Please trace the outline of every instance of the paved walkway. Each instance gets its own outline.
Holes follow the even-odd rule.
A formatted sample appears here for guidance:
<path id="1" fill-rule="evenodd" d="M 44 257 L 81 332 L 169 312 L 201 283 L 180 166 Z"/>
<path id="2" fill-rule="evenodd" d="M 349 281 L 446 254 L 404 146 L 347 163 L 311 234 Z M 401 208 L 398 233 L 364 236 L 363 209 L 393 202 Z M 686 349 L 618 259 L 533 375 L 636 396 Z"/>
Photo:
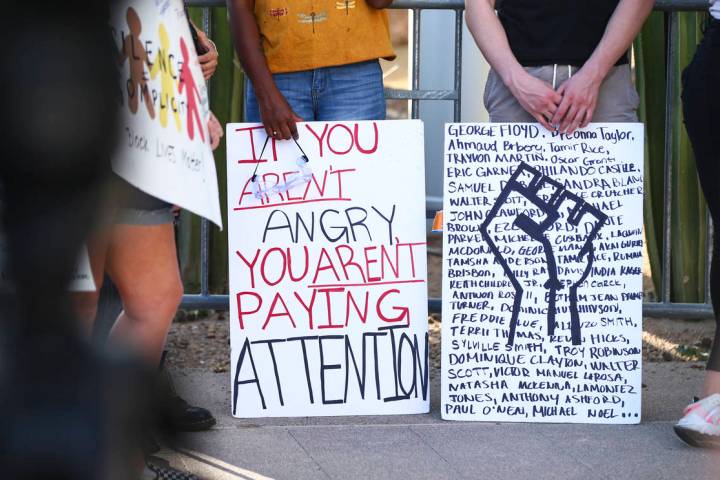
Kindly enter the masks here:
<path id="1" fill-rule="evenodd" d="M 427 415 L 239 420 L 229 416 L 229 375 L 193 372 L 177 376 L 177 382 L 187 399 L 212 409 L 218 418 L 218 425 L 211 431 L 191 434 L 182 439 L 179 450 L 162 452 L 173 465 L 193 471 L 205 479 L 374 479 L 397 478 L 424 479 L 613 479 L 720 479 L 720 453 L 690 448 L 677 439 L 672 431 L 672 423 L 700 384 L 704 371 L 681 363 L 645 364 L 644 380 L 643 423 L 638 426 L 610 426 L 469 423 L 444 422 L 439 417 L 439 384 L 432 384 L 431 413 Z"/>

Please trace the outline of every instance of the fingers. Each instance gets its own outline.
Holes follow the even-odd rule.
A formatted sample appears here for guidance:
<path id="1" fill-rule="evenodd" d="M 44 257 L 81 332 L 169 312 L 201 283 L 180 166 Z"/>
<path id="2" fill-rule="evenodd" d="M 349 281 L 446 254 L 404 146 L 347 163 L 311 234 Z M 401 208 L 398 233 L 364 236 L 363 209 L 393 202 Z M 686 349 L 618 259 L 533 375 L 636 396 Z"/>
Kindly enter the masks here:
<path id="1" fill-rule="evenodd" d="M 292 111 L 291 116 L 291 117 L 288 123 L 289 130 L 291 135 L 295 140 L 299 139 L 299 133 L 296 122 L 302 122 L 303 120 L 293 112 Z"/>
<path id="2" fill-rule="evenodd" d="M 293 137 L 288 122 L 274 120 L 269 122 L 264 123 L 266 134 L 276 140 L 288 140 Z"/>
<path id="3" fill-rule="evenodd" d="M 563 100 L 566 87 L 566 85 L 564 84 L 560 86 L 557 90 L 553 90 L 549 84 L 548 83 L 548 87 L 552 91 L 551 100 L 553 103 L 555 107 L 559 106 Z"/>
<path id="4" fill-rule="evenodd" d="M 211 48 L 204 54 L 198 56 L 198 60 L 201 64 L 211 62 L 217 63 L 218 57 L 219 57 L 218 53 L 215 49 Z"/>
<path id="5" fill-rule="evenodd" d="M 292 134 L 289 125 L 287 121 L 283 121 L 275 124 L 272 134 L 273 138 L 280 140 L 288 140 L 292 138 Z"/>
<path id="6" fill-rule="evenodd" d="M 291 130 L 290 123 L 291 122 L 284 122 L 280 125 L 280 129 L 279 133 L 281 134 L 280 137 L 285 140 L 289 140 L 292 138 L 294 138 Z"/>
<path id="7" fill-rule="evenodd" d="M 544 104 L 543 108 L 542 113 L 545 118 L 549 121 L 552 119 L 556 112 L 558 108 L 558 104 L 557 104 L 552 101 L 548 101 Z"/>
<path id="8" fill-rule="evenodd" d="M 303 120 L 296 114 L 282 95 L 278 90 L 277 95 L 271 95 L 263 99 L 259 102 L 261 118 L 266 131 L 267 135 L 277 140 L 287 140 L 299 137 L 296 123 Z"/>
<path id="9" fill-rule="evenodd" d="M 198 57 L 203 75 L 206 81 L 214 74 L 218 64 L 218 56 L 217 51 L 211 50 L 206 53 Z"/>
<path id="10" fill-rule="evenodd" d="M 553 116 L 558 106 L 550 101 L 546 101 L 538 108 L 534 108 L 530 105 L 524 106 L 527 111 L 541 124 L 548 130 L 555 130 L 551 126 L 550 120 Z"/>
<path id="11" fill-rule="evenodd" d="M 208 123 L 208 129 L 210 136 L 210 142 L 212 150 L 215 150 L 219 145 L 220 141 L 224 134 L 223 128 L 221 124 L 215 115 L 211 111 Z"/>
<path id="12" fill-rule="evenodd" d="M 219 146 L 221 139 L 223 136 L 222 128 L 218 128 L 216 125 L 211 132 L 211 146 L 212 150 L 214 150 Z"/>
<path id="13" fill-rule="evenodd" d="M 548 130 L 554 130 L 550 125 L 547 118 L 541 114 L 533 113 L 532 114 L 532 115 L 538 122 L 539 123 Z"/>
<path id="14" fill-rule="evenodd" d="M 299 138 L 299 132 L 296 123 L 303 120 L 295 114 L 290 114 L 292 115 L 288 118 L 276 121 L 271 123 L 272 127 L 267 134 L 276 139 L 289 140 L 292 138 L 296 140 Z M 267 126 L 265 131 L 268 131 Z"/>
<path id="15" fill-rule="evenodd" d="M 586 108 L 579 108 L 577 112 L 569 123 L 567 133 L 571 133 L 578 129 L 583 122 L 586 116 L 587 112 Z"/>
<path id="16" fill-rule="evenodd" d="M 580 126 L 580 128 L 584 128 L 588 126 L 588 125 L 592 120 L 594 115 L 595 105 L 591 105 L 588 109 L 585 118 Z"/>
<path id="17" fill-rule="evenodd" d="M 562 100 L 559 106 L 555 112 L 551 122 L 555 126 L 559 125 L 563 122 L 567 115 L 569 110 L 572 106 L 572 99 L 568 96 L 563 96 Z"/>
<path id="18" fill-rule="evenodd" d="M 544 119 L 548 125 L 552 126 L 552 122 L 551 121 L 554 116 L 556 111 L 557 111 L 558 106 L 556 104 L 550 103 L 545 106 L 545 110 L 541 113 Z"/>
<path id="19" fill-rule="evenodd" d="M 557 92 L 562 95 L 563 99 L 551 122 L 556 125 L 559 125 L 559 131 L 566 133 L 571 133 L 580 128 L 584 128 L 592 121 L 597 103 L 598 93 L 602 80 L 588 74 L 582 68 L 578 73 L 567 80 L 560 87 Z"/>
<path id="20" fill-rule="evenodd" d="M 558 129 L 561 133 L 566 133 L 569 126 L 572 120 L 574 119 L 578 112 L 578 107 L 575 103 L 569 102 L 570 104 L 565 114 L 560 121 L 560 125 Z"/>
<path id="21" fill-rule="evenodd" d="M 201 44 L 206 45 L 208 37 L 204 31 L 198 28 L 195 28 L 199 40 Z"/>
<path id="22" fill-rule="evenodd" d="M 559 95 L 547 85 L 546 90 L 542 93 L 542 97 L 540 99 L 540 105 L 532 115 L 536 118 L 541 117 L 540 123 L 549 130 L 551 130 L 551 120 L 557 112 L 558 107 L 563 97 Z"/>

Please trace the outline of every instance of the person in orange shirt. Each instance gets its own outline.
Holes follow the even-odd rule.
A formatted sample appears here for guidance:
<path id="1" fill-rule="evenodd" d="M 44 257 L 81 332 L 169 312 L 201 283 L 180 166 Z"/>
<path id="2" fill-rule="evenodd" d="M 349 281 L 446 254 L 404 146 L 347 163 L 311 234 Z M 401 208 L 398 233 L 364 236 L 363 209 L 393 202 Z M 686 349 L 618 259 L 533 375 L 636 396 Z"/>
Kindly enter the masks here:
<path id="1" fill-rule="evenodd" d="M 391 59 L 395 58 L 390 39 L 387 13 L 384 9 L 393 0 L 296 0 L 291 2 L 275 0 L 231 0 L 229 4 L 230 21 L 236 50 L 250 81 L 246 83 L 245 115 L 248 122 L 262 122 L 268 135 L 278 139 L 298 138 L 296 121 L 379 120 L 385 118 L 385 103 L 380 58 Z"/>

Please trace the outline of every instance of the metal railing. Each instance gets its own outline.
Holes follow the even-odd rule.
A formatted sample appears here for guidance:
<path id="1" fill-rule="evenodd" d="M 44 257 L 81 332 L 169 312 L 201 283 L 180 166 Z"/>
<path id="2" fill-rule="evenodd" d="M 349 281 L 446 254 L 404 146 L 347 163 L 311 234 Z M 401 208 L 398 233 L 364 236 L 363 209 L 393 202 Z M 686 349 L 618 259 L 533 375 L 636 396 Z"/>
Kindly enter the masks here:
<path id="1" fill-rule="evenodd" d="M 412 11 L 412 90 L 385 89 L 386 99 L 411 101 L 410 116 L 414 119 L 419 118 L 420 101 L 433 100 L 452 101 L 454 105 L 453 118 L 456 123 L 461 120 L 461 97 L 463 16 L 465 0 L 395 0 L 389 8 L 396 9 L 406 9 Z M 667 68 L 667 77 L 664 158 L 664 207 L 663 230 L 662 273 L 660 299 L 656 302 L 644 302 L 643 307 L 643 316 L 659 318 L 713 318 L 709 284 L 710 275 L 709 262 L 712 244 L 709 232 L 708 236 L 705 275 L 705 302 L 696 304 L 671 303 L 671 252 L 673 120 L 675 112 L 675 100 L 680 94 L 676 86 L 677 71 L 673 68 Z M 422 10 L 455 10 L 454 80 L 452 90 L 420 90 L 420 49 L 421 15 Z M 201 285 L 200 294 L 184 295 L 181 307 L 189 309 L 229 310 L 229 295 L 210 295 L 209 290 L 209 222 L 203 218 L 201 222 L 201 261 L 200 265 Z M 654 10 L 668 12 L 669 42 L 667 50 L 667 66 L 675 65 L 678 51 L 678 12 L 707 10 L 709 0 L 656 0 Z M 203 30 L 211 36 L 211 7 L 225 7 L 225 0 L 185 0 L 188 6 L 203 7 Z M 430 312 L 441 312 L 442 301 L 438 298 L 430 298 L 428 304 Z M 712 231 L 708 215 L 708 232 Z"/>

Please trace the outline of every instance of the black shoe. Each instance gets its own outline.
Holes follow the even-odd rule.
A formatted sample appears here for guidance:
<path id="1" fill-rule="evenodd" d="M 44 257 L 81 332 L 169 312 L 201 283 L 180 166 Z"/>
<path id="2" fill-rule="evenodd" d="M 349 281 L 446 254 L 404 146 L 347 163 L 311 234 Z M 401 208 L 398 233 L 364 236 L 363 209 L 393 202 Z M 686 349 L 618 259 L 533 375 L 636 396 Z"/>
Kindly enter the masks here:
<path id="1" fill-rule="evenodd" d="M 162 421 L 171 432 L 190 432 L 201 431 L 209 429 L 216 424 L 216 420 L 209 410 L 201 407 L 193 406 L 179 396 L 175 388 L 169 372 L 164 366 L 165 362 L 166 352 L 163 352 L 158 381 L 158 392 Z"/>
<path id="2" fill-rule="evenodd" d="M 191 405 L 176 394 L 174 396 L 165 400 L 164 404 L 166 418 L 170 428 L 174 431 L 179 432 L 189 432 L 208 430 L 216 424 L 216 420 L 210 412 L 210 411 L 204 408 Z"/>

